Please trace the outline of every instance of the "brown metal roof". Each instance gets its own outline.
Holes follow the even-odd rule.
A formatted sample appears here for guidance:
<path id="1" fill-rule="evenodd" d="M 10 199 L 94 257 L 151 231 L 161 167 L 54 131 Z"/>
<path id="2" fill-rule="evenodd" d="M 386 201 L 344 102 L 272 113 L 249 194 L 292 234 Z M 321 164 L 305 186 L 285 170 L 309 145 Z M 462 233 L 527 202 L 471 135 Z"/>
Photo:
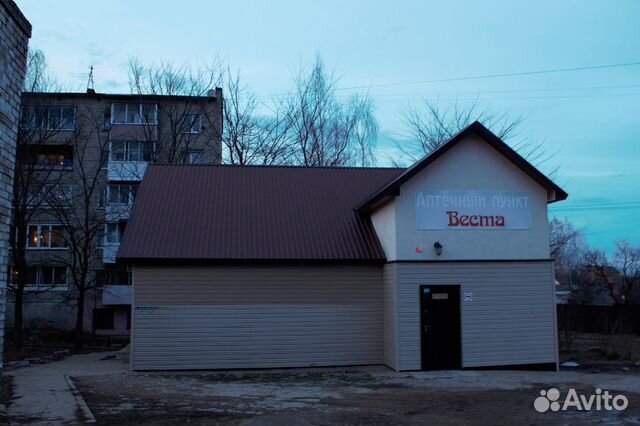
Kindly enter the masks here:
<path id="1" fill-rule="evenodd" d="M 189 165 L 151 165 L 147 170 L 136 200 L 135 207 L 119 249 L 118 258 L 128 261 L 154 261 L 166 260 L 199 261 L 292 260 L 299 261 L 383 261 L 385 256 L 368 217 L 361 217 L 354 209 L 381 188 L 401 174 L 404 169 L 358 168 L 250 167 Z"/>

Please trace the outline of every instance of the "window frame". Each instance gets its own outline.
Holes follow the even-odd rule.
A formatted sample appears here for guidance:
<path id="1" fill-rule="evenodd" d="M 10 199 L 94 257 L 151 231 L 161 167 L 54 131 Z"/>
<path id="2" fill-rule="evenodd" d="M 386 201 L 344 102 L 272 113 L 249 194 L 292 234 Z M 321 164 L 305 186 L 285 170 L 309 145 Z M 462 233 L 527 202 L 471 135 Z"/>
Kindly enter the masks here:
<path id="1" fill-rule="evenodd" d="M 189 150 L 188 152 L 187 150 L 187 154 L 186 161 L 187 159 L 187 164 L 204 164 L 204 150 Z M 199 161 L 193 161 L 193 156 L 197 156 Z"/>
<path id="2" fill-rule="evenodd" d="M 109 161 L 116 163 L 148 163 L 150 160 L 149 146 L 151 143 L 147 141 L 133 140 L 113 140 L 109 142 Z M 123 144 L 122 153 L 122 159 L 114 159 L 114 144 Z M 137 143 L 137 148 L 138 160 L 131 160 L 130 154 L 132 151 L 131 144 Z"/>
<path id="3" fill-rule="evenodd" d="M 77 107 L 72 105 L 27 105 L 22 108 L 21 117 L 21 128 L 29 130 L 71 131 L 76 130 L 76 118 Z M 63 119 L 65 109 L 67 112 L 72 110 L 72 119 L 69 127 L 56 126 L 52 126 L 53 121 L 52 116 L 52 111 L 57 111 L 58 115 L 57 119 L 59 123 L 66 123 Z M 30 119 L 26 120 L 28 116 Z"/>
<path id="4" fill-rule="evenodd" d="M 186 134 L 200 134 L 202 131 L 202 118 L 200 114 L 196 113 L 191 113 L 189 114 L 185 114 L 184 119 L 182 125 L 181 133 Z M 188 118 L 190 118 L 190 126 L 188 126 Z M 196 122 L 197 124 L 197 130 L 194 130 Z"/>
<path id="5" fill-rule="evenodd" d="M 46 264 L 42 265 L 35 265 L 29 266 L 34 270 L 28 271 L 28 275 L 34 274 L 35 282 L 30 282 L 26 283 L 25 290 L 67 290 L 69 285 L 69 274 L 68 267 L 64 265 L 53 265 Z M 64 282 L 57 283 L 55 282 L 56 270 L 60 270 L 64 268 Z M 44 268 L 52 268 L 51 274 L 52 282 L 48 283 L 43 282 L 45 277 Z M 11 279 L 14 280 L 14 270 L 11 268 L 10 275 Z"/>
<path id="6" fill-rule="evenodd" d="M 111 114 L 110 125 L 158 125 L 158 107 L 157 103 L 133 102 L 111 102 Z M 121 106 L 124 105 L 124 121 L 116 120 L 116 106 Z M 145 112 L 149 112 L 144 108 L 152 105 L 153 111 L 153 120 L 149 121 L 145 120 Z M 130 114 L 136 114 L 137 119 L 134 121 L 129 121 Z M 134 104 L 137 111 L 134 111 Z"/>
<path id="7" fill-rule="evenodd" d="M 129 183 L 108 183 L 106 190 L 106 205 L 115 206 L 127 206 L 131 207 L 133 205 L 139 184 Z M 121 201 L 122 193 L 123 188 L 125 188 L 127 199 L 128 200 L 126 203 Z M 112 191 L 115 189 L 117 192 L 116 201 L 112 201 Z"/>
<path id="8" fill-rule="evenodd" d="M 67 189 L 64 204 L 69 205 L 71 204 L 73 195 L 73 185 L 69 184 L 46 184 L 41 186 L 40 185 L 40 190 L 36 193 L 32 192 L 32 187 L 37 185 L 30 185 L 29 190 L 28 196 L 27 205 L 33 205 L 39 203 L 44 206 L 50 206 L 51 204 L 45 198 L 45 192 L 50 198 L 52 194 L 57 193 L 57 190 L 62 187 L 66 187 Z"/>
<path id="9" fill-rule="evenodd" d="M 104 240 L 103 247 L 113 246 L 117 246 L 121 243 L 122 237 L 124 233 L 124 227 L 126 227 L 126 221 L 123 228 L 123 221 L 118 221 L 116 222 L 106 222 L 104 229 Z M 109 241 L 109 236 L 111 232 L 109 228 L 113 226 L 117 227 L 116 228 L 117 241 Z"/>
<path id="10" fill-rule="evenodd" d="M 27 233 L 26 250 L 68 250 L 69 248 L 68 242 L 63 235 L 62 240 L 65 245 L 58 247 L 51 247 L 51 240 L 52 242 L 51 236 L 54 227 L 58 228 L 62 228 L 62 234 L 64 234 L 64 225 L 58 224 L 47 224 L 27 224 Z M 38 246 L 31 246 L 31 231 L 34 226 L 37 230 L 36 232 L 36 236 L 38 239 Z M 49 234 L 47 238 L 48 246 L 42 246 L 41 244 L 44 238 L 42 231 L 43 228 L 48 228 Z"/>
<path id="11" fill-rule="evenodd" d="M 23 163 L 37 170 L 44 170 L 48 169 L 57 170 L 72 170 L 74 162 L 73 147 L 66 144 L 30 144 L 20 147 L 18 153 Z M 53 161 L 40 161 L 48 158 Z M 62 163 L 58 162 L 62 157 Z"/>

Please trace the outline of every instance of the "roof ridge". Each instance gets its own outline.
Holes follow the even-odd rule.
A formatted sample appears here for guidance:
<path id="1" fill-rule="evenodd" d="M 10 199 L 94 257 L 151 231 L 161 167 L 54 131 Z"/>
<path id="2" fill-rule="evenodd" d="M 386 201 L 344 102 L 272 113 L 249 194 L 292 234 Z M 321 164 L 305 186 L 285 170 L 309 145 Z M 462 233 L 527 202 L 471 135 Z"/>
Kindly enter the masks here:
<path id="1" fill-rule="evenodd" d="M 406 167 L 374 167 L 370 166 L 366 167 L 348 166 L 312 166 L 290 165 L 257 165 L 253 164 L 249 165 L 227 164 L 195 164 L 173 163 L 150 163 L 149 167 L 199 167 L 222 168 L 245 168 L 284 169 L 288 168 L 295 169 L 318 169 L 341 170 L 406 170 Z"/>

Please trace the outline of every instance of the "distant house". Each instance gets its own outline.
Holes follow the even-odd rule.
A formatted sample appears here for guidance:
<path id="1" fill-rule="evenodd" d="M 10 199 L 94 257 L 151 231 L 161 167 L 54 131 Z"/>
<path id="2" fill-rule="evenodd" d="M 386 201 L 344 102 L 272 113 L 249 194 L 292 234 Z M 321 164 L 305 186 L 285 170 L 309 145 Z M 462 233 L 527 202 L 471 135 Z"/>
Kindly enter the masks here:
<path id="1" fill-rule="evenodd" d="M 477 121 L 409 169 L 199 166 L 151 165 L 143 179 L 134 211 L 117 254 L 120 260 L 131 265 L 133 286 L 131 368 L 137 370 L 254 368 L 383 364 L 397 370 L 410 370 L 499 366 L 556 367 L 558 360 L 553 269 L 549 251 L 547 204 L 565 199 L 568 195 Z"/>
<path id="2" fill-rule="evenodd" d="M 128 336 L 130 327 L 131 298 L 130 273 L 125 266 L 118 263 L 115 256 L 140 184 L 149 164 L 156 162 L 199 164 L 220 164 L 222 148 L 222 90 L 218 89 L 207 96 L 171 96 L 104 94 L 89 90 L 85 93 L 24 93 L 22 97 L 21 141 L 18 152 L 18 159 L 29 203 L 37 204 L 38 212 L 15 233 L 25 236 L 28 281 L 24 305 L 24 323 L 26 327 L 47 327 L 70 330 L 74 327 L 76 307 L 68 301 L 73 288 L 69 266 L 72 260 L 69 238 L 55 211 L 62 208 L 82 210 L 85 182 L 98 185 L 91 195 L 89 213 L 99 227 L 91 249 L 96 254 L 91 258 L 90 280 L 96 284 L 87 298 L 85 310 L 85 331 L 98 334 Z M 13 322 L 14 303 L 10 294 L 7 314 L 9 323 Z M 13 280 L 18 272 L 13 268 Z"/>
<path id="3" fill-rule="evenodd" d="M 556 278 L 555 281 L 554 279 L 555 285 L 556 304 L 571 304 L 576 303 L 575 291 L 569 285 L 560 283 Z"/>

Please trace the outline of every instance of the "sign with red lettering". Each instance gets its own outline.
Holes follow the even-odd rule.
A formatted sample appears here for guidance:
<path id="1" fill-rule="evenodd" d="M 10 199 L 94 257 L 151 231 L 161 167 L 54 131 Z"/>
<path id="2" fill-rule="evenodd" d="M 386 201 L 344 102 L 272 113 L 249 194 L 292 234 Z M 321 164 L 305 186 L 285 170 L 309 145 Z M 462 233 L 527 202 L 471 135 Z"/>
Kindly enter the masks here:
<path id="1" fill-rule="evenodd" d="M 421 191 L 416 194 L 416 229 L 444 229 L 461 230 L 484 229 L 530 229 L 532 225 L 531 200 L 529 193 L 513 192 L 483 191 L 460 191 L 435 190 L 431 191 Z"/>

